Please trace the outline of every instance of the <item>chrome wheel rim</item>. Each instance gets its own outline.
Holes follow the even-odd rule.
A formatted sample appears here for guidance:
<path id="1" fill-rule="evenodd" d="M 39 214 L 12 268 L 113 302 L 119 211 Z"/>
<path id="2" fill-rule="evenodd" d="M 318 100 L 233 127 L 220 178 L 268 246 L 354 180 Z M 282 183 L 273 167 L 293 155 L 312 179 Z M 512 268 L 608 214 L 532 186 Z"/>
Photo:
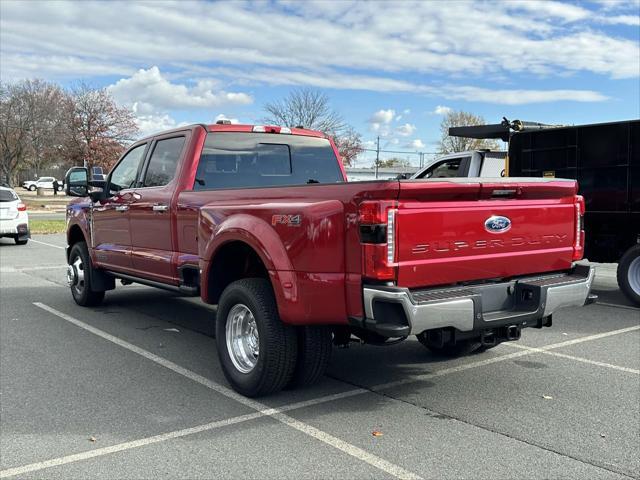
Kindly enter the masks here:
<path id="1" fill-rule="evenodd" d="M 225 330 L 226 334 L 226 345 L 232 362 L 236 369 L 242 373 L 248 373 L 254 369 L 257 363 L 259 354 L 259 337 L 257 324 L 253 315 L 249 308 L 242 304 L 235 304 L 228 313 Z"/>
<path id="2" fill-rule="evenodd" d="M 85 287 L 85 275 L 84 266 L 81 257 L 76 257 L 72 264 L 67 266 L 67 281 L 69 285 L 76 293 L 81 295 Z"/>
<path id="3" fill-rule="evenodd" d="M 631 288 L 636 294 L 640 295 L 640 257 L 636 257 L 629 265 L 628 274 L 628 282 Z"/>

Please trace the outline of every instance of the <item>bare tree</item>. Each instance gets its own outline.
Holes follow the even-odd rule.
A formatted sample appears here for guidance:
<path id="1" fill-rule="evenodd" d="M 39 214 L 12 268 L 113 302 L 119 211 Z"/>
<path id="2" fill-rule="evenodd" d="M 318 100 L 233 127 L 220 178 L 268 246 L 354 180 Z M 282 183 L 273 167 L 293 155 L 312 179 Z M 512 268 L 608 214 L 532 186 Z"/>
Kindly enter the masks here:
<path id="1" fill-rule="evenodd" d="M 24 84 L 0 84 L 0 147 L 1 151 L 0 168 L 3 182 L 13 183 L 15 173 L 18 166 L 24 159 L 29 149 L 29 125 L 33 122 L 32 113 L 25 92 Z"/>
<path id="2" fill-rule="evenodd" d="M 30 112 L 28 126 L 29 133 L 28 137 L 29 145 L 29 150 L 25 160 L 25 165 L 38 171 L 60 160 L 61 150 L 63 146 L 63 140 L 66 134 L 65 115 L 69 100 L 68 95 L 58 85 L 35 79 L 37 80 L 26 80 L 23 84 L 23 93 L 28 104 Z"/>
<path id="3" fill-rule="evenodd" d="M 362 139 L 361 134 L 351 127 L 350 126 L 345 128 L 343 132 L 334 138 L 337 147 L 343 162 L 344 166 L 351 166 L 357 157 L 363 150 Z"/>
<path id="4" fill-rule="evenodd" d="M 481 125 L 486 123 L 483 117 L 468 112 L 460 111 L 451 111 L 445 115 L 440 125 L 441 135 L 441 139 L 439 145 L 439 153 L 443 154 L 473 150 L 484 149 L 497 149 L 498 145 L 495 141 L 484 139 L 477 139 L 462 137 L 457 137 L 449 136 L 448 131 L 450 127 Z"/>
<path id="5" fill-rule="evenodd" d="M 305 128 L 322 131 L 329 135 L 335 135 L 341 132 L 345 127 L 342 117 L 335 111 L 331 109 L 327 95 L 319 91 L 307 89 L 292 90 L 284 100 L 267 103 L 264 108 L 268 115 L 264 118 L 264 123 L 292 127 L 301 126 Z"/>
<path id="6" fill-rule="evenodd" d="M 263 119 L 263 123 L 292 127 L 301 126 L 309 129 L 321 131 L 333 138 L 345 165 L 349 166 L 363 149 L 361 135 L 343 121 L 341 115 L 331 108 L 328 96 L 320 91 L 308 89 L 298 89 L 290 92 L 288 96 L 280 101 L 269 102 L 264 106 L 267 116 Z"/>
<path id="7" fill-rule="evenodd" d="M 133 112 L 129 108 L 118 107 L 106 89 L 93 89 L 83 84 L 72 91 L 72 99 L 69 111 L 70 134 L 65 143 L 65 152 L 70 163 L 83 163 L 90 167 L 98 165 L 108 170 L 123 151 L 126 145 L 132 141 L 138 130 Z"/>

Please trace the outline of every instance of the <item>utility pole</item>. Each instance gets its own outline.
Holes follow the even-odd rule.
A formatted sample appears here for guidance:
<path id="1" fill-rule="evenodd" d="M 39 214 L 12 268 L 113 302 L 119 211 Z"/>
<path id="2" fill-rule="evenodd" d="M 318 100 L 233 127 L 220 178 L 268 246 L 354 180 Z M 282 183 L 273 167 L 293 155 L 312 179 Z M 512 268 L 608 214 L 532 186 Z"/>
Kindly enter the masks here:
<path id="1" fill-rule="evenodd" d="M 376 152 L 375 171 L 375 178 L 378 179 L 379 156 L 380 150 L 380 138 L 381 137 L 377 136 L 377 145 Z"/>

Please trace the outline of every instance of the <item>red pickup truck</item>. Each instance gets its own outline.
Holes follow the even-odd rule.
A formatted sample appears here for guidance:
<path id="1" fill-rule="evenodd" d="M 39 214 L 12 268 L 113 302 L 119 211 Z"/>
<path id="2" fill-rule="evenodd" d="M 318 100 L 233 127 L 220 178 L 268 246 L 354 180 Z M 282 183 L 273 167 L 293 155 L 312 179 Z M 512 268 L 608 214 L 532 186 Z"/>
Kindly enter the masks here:
<path id="1" fill-rule="evenodd" d="M 66 174 L 66 194 L 79 197 L 68 205 L 68 282 L 74 299 L 80 306 L 98 305 L 119 278 L 124 285 L 134 282 L 201 297 L 205 303 L 217 304 L 216 338 L 218 353 L 226 377 L 234 389 L 250 397 L 270 393 L 289 385 L 311 384 L 324 373 L 333 344 L 346 344 L 353 338 L 382 346 L 415 335 L 426 348 L 444 354 L 459 354 L 490 348 L 502 341 L 519 339 L 521 328 L 551 326 L 553 312 L 562 307 L 588 304 L 594 269 L 573 263 L 582 258 L 584 239 L 582 224 L 584 204 L 574 181 L 551 179 L 454 179 L 398 180 L 348 183 L 334 143 L 320 132 L 286 127 L 218 124 L 183 127 L 136 142 L 120 159 L 105 180 L 90 180 L 86 168 L 74 167 Z"/>

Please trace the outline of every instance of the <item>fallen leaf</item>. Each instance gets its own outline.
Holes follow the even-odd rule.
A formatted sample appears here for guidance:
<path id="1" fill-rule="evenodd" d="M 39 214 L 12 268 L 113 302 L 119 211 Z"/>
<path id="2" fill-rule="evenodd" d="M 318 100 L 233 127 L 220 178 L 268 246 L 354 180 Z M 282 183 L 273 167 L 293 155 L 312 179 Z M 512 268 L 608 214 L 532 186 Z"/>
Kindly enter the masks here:
<path id="1" fill-rule="evenodd" d="M 564 336 L 568 336 L 568 333 L 564 333 L 563 331 L 562 335 Z"/>
<path id="2" fill-rule="evenodd" d="M 374 437 L 378 437 L 383 435 L 383 433 L 379 431 L 373 431 L 372 434 Z"/>
<path id="3" fill-rule="evenodd" d="M 546 400 L 550 400 L 554 398 L 553 397 L 549 395 L 542 395 L 542 398 Z"/>
<path id="4" fill-rule="evenodd" d="M 172 332 L 181 332 L 178 329 L 174 328 L 167 328 L 162 330 L 165 330 L 163 331 Z"/>
<path id="5" fill-rule="evenodd" d="M 92 436 L 88 438 L 88 440 L 93 443 L 97 442 L 96 441 L 96 438 Z"/>
<path id="6" fill-rule="evenodd" d="M 600 437 L 602 438 L 606 438 L 606 434 L 602 433 L 600 433 Z"/>

